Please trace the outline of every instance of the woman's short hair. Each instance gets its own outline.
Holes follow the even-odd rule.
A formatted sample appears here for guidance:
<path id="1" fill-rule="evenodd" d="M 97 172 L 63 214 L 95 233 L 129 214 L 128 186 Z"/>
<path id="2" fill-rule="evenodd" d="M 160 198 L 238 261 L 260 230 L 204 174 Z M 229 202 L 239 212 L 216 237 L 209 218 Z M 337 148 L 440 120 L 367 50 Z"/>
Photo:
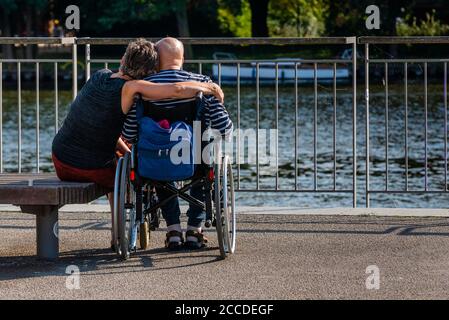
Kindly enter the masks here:
<path id="1" fill-rule="evenodd" d="M 142 79 L 151 74 L 155 72 L 158 64 L 158 55 L 154 44 L 153 43 L 142 38 L 141 38 L 129 43 L 127 48 L 125 54 L 123 58 L 123 62 L 120 68 L 121 72 L 125 75 L 129 76 L 134 79 Z"/>

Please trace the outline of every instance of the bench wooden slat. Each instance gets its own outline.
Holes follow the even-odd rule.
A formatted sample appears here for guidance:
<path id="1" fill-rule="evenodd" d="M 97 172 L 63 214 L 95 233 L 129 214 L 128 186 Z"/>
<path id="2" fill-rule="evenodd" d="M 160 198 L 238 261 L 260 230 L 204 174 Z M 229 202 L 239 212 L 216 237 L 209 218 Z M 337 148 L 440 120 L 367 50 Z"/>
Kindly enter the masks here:
<path id="1" fill-rule="evenodd" d="M 49 174 L 0 174 L 0 204 L 31 205 L 57 205 L 61 206 L 67 204 L 78 204 L 90 202 L 105 194 L 107 190 L 93 183 L 75 182 L 70 182 L 60 181 L 55 175 Z"/>

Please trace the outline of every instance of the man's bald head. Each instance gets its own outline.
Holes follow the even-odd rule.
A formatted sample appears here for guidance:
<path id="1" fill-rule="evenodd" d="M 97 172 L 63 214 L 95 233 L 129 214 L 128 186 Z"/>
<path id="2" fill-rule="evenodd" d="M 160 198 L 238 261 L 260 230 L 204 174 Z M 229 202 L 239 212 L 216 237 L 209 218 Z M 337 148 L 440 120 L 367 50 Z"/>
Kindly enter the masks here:
<path id="1" fill-rule="evenodd" d="M 159 54 L 160 68 L 161 70 L 172 69 L 181 69 L 184 61 L 184 47 L 181 41 L 171 37 L 167 37 L 162 39 L 156 43 L 156 48 Z"/>

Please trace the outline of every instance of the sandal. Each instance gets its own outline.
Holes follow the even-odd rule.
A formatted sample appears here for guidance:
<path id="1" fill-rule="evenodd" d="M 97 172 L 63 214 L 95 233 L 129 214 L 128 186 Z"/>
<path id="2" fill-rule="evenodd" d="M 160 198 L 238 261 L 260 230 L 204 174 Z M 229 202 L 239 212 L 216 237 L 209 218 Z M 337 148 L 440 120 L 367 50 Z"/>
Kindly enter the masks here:
<path id="1" fill-rule="evenodd" d="M 206 244 L 208 240 L 204 235 L 202 232 L 198 232 L 193 230 L 189 230 L 187 231 L 186 232 L 186 239 L 189 237 L 194 237 L 198 240 L 196 241 L 185 241 L 184 246 L 189 249 L 193 250 L 200 249 L 206 246 Z"/>
<path id="2" fill-rule="evenodd" d="M 170 250 L 173 251 L 181 249 L 182 245 L 184 242 L 183 236 L 181 232 L 174 230 L 172 230 L 166 234 L 165 247 Z M 177 241 L 171 238 L 175 238 L 176 237 L 180 239 L 180 241 Z"/>

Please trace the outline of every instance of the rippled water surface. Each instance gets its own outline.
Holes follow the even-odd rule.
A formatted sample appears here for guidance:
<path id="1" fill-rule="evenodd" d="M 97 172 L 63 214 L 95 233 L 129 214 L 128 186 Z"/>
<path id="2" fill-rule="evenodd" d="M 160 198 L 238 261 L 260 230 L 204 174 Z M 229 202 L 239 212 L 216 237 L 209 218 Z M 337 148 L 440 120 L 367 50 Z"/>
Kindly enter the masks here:
<path id="1" fill-rule="evenodd" d="M 279 129 L 278 162 L 278 184 L 280 190 L 291 190 L 295 188 L 295 174 L 298 190 L 313 190 L 315 181 L 314 146 L 314 89 L 309 87 L 300 87 L 298 98 L 297 172 L 295 172 L 295 93 L 293 86 L 281 87 L 279 91 L 278 122 L 276 126 L 276 96 L 274 86 L 261 87 L 259 115 L 260 127 L 264 129 Z M 443 90 L 442 86 L 433 85 L 429 87 L 427 115 L 427 182 L 429 190 L 443 190 L 445 186 L 445 116 Z M 388 111 L 388 189 L 393 190 L 405 190 L 406 173 L 405 166 L 405 111 L 403 87 L 399 85 L 392 85 L 389 92 Z M 424 92 L 421 84 L 409 86 L 408 109 L 408 186 L 410 190 L 423 190 L 425 181 L 425 121 Z M 318 190 L 328 190 L 334 188 L 333 109 L 332 86 L 322 85 L 318 87 L 316 170 L 316 185 Z M 337 86 L 336 164 L 335 185 L 338 190 L 352 189 L 353 158 L 352 153 L 352 93 L 350 87 Z M 385 136 L 386 110 L 384 87 L 374 85 L 371 89 L 370 133 L 370 177 L 372 190 L 382 190 L 386 188 Z M 239 204 L 244 205 L 323 207 L 352 206 L 352 193 L 253 193 L 241 192 L 238 196 Z M 17 92 L 6 89 L 3 93 L 3 156 L 4 170 L 10 172 L 17 171 L 18 135 L 18 106 Z M 34 91 L 22 91 L 22 171 L 29 172 L 36 171 L 36 95 Z M 40 167 L 42 171 L 52 171 L 50 152 L 52 139 L 55 133 L 55 91 L 43 90 L 40 94 Z M 449 197 L 442 195 L 382 195 L 372 194 L 372 206 L 443 207 L 449 204 Z M 358 126 L 357 132 L 358 204 L 365 205 L 365 103 L 360 91 L 358 102 L 357 122 Z M 241 129 L 254 129 L 256 125 L 256 89 L 250 86 L 241 88 L 241 106 L 240 119 Z M 257 174 L 256 164 L 241 164 L 240 169 L 240 189 L 256 189 Z M 260 164 L 259 188 L 274 189 L 276 180 L 276 160 L 270 165 Z M 237 124 L 237 92 L 235 88 L 225 88 L 227 107 L 235 124 Z M 58 121 L 61 124 L 67 112 L 72 92 L 62 90 L 59 94 Z"/>

